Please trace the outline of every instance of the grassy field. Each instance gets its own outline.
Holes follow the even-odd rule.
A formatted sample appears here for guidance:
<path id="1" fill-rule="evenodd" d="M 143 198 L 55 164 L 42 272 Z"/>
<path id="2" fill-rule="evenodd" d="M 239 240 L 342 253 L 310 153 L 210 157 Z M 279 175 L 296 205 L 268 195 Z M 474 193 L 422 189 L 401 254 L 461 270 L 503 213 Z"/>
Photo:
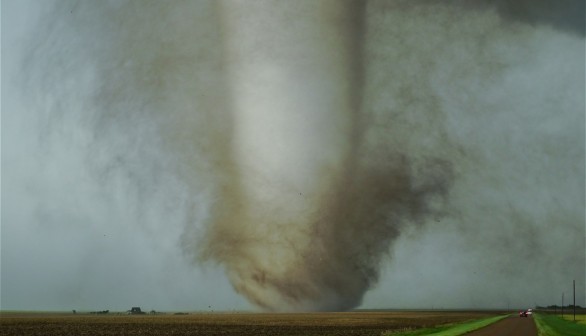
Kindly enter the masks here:
<path id="1" fill-rule="evenodd" d="M 552 314 L 534 314 L 535 321 L 539 332 L 539 336 L 582 336 L 586 335 L 586 324 L 571 321 L 558 315 Z M 578 321 L 578 314 L 577 316 L 576 315 Z"/>
<path id="2" fill-rule="evenodd" d="M 577 314 L 575 316 L 575 322 L 581 324 L 586 325 L 586 313 Z M 574 315 L 572 314 L 564 314 L 563 317 L 566 320 L 574 322 Z M 562 317 L 561 315 L 558 316 Z"/>
<path id="3" fill-rule="evenodd" d="M 104 315 L 39 313 L 32 314 L 20 313 L 0 313 L 0 335 L 10 336 L 15 335 L 25 336 L 32 335 L 139 335 L 143 336 L 154 335 L 302 335 L 310 336 L 315 335 L 379 335 L 395 331 L 420 329 L 501 315 L 503 312 L 490 312 L 484 311 L 474 312 L 438 311 L 427 312 L 421 311 L 402 312 L 398 311 L 359 311 L 355 312 L 329 313 L 266 314 L 246 313 L 217 313 L 211 314 L 197 313 L 185 315 L 166 314 L 162 315 L 142 315 L 138 316 L 109 314 Z"/>

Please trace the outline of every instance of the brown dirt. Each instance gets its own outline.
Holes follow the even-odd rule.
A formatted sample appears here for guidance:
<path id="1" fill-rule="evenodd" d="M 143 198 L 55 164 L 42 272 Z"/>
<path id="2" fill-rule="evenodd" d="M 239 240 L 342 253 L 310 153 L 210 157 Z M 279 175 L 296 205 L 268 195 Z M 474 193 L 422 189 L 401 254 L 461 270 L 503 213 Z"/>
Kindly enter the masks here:
<path id="1" fill-rule="evenodd" d="M 436 312 L 361 311 L 357 312 L 333 313 L 269 314 L 235 313 L 196 314 L 182 315 L 149 315 L 135 316 L 110 314 L 106 315 L 66 314 L 13 314 L 1 313 L 0 318 L 0 335 L 12 336 L 47 335 L 139 335 L 143 336 L 154 335 L 302 335 L 310 336 L 315 335 L 327 336 L 332 335 L 381 335 L 383 331 L 413 329 L 463 321 L 496 315 L 503 312 Z"/>
<path id="2" fill-rule="evenodd" d="M 476 331 L 466 335 L 469 336 L 493 336 L 497 335 L 502 336 L 537 336 L 537 330 L 533 318 L 529 317 L 522 318 L 515 315 L 504 319 L 498 322 Z"/>

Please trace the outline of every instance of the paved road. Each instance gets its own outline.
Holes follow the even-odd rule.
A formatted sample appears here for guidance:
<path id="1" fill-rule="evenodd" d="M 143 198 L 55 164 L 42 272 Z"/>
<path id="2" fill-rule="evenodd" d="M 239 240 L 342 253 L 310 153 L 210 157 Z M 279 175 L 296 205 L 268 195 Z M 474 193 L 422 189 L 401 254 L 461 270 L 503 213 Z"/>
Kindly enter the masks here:
<path id="1" fill-rule="evenodd" d="M 469 336 L 537 336 L 537 330 L 533 318 L 529 317 L 525 318 L 518 317 L 517 315 L 512 315 L 512 316 L 504 319 L 498 322 L 466 335 Z"/>

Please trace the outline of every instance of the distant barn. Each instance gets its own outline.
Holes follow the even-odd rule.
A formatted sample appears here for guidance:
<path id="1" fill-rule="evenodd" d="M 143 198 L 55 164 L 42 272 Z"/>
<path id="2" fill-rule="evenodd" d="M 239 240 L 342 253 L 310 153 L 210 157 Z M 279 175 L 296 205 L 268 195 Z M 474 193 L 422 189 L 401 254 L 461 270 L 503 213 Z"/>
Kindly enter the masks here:
<path id="1" fill-rule="evenodd" d="M 146 313 L 142 311 L 140 307 L 132 307 L 131 310 L 127 311 L 129 314 L 137 315 L 144 314 Z"/>

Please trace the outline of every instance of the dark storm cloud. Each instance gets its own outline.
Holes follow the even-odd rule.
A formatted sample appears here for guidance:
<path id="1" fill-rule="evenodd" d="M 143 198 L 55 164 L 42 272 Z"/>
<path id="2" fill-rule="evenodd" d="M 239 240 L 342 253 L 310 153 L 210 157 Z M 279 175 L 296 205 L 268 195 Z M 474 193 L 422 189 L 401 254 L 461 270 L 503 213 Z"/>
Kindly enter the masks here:
<path id="1" fill-rule="evenodd" d="M 507 20 L 516 21 L 532 25 L 547 25 L 557 29 L 584 37 L 585 31 L 586 1 L 581 0 L 495 0 L 488 3 L 497 7 L 499 13 Z"/>
<path id="2" fill-rule="evenodd" d="M 474 11 L 475 10 L 479 11 L 496 10 L 501 17 L 507 22 L 514 24 L 515 23 L 527 24 L 535 27 L 540 26 L 546 26 L 583 37 L 585 34 L 585 20 L 586 2 L 579 0 L 562 0 L 560 1 L 550 0 L 449 0 L 440 2 L 432 0 L 420 0 L 415 2 L 393 1 L 388 1 L 381 5 L 388 8 L 394 8 L 398 9 L 403 8 L 446 6 L 454 6 Z"/>

